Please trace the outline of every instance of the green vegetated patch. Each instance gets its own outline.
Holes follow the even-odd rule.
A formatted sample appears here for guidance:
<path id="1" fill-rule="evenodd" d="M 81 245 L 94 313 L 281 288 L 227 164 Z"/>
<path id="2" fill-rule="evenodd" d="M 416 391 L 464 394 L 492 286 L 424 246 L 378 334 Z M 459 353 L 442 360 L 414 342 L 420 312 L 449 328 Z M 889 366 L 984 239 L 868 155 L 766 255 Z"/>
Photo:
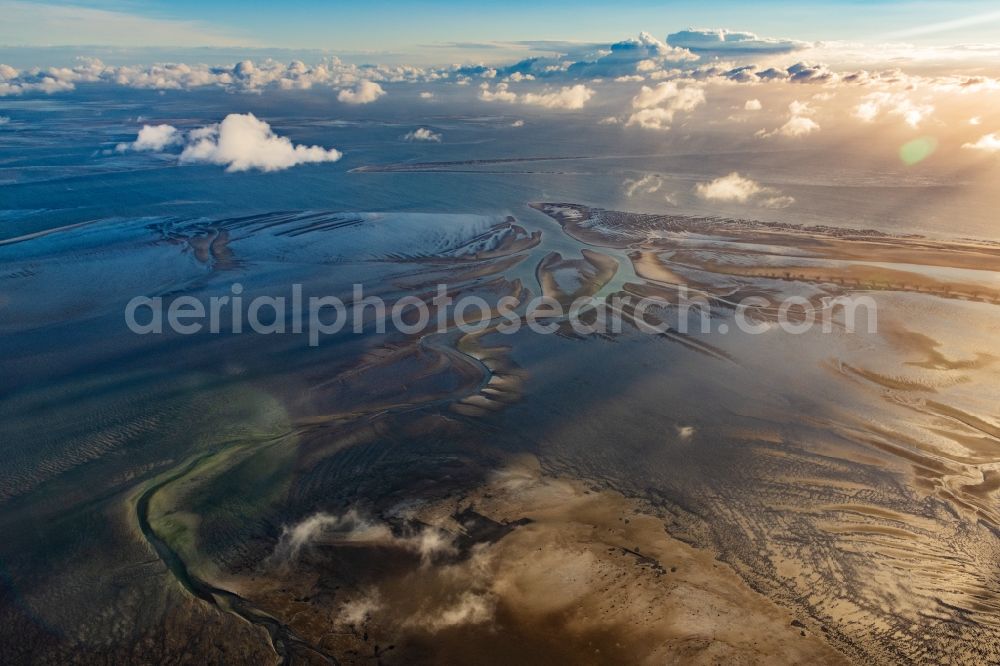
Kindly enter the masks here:
<path id="1" fill-rule="evenodd" d="M 192 424 L 195 454 L 145 486 L 144 490 L 155 487 L 148 509 L 149 524 L 158 536 L 183 560 L 190 572 L 209 581 L 218 575 L 220 560 L 235 557 L 251 537 L 267 528 L 266 516 L 278 510 L 290 484 L 296 439 L 291 432 L 286 412 L 277 400 L 260 390 L 243 385 L 197 397 L 199 416 Z"/>

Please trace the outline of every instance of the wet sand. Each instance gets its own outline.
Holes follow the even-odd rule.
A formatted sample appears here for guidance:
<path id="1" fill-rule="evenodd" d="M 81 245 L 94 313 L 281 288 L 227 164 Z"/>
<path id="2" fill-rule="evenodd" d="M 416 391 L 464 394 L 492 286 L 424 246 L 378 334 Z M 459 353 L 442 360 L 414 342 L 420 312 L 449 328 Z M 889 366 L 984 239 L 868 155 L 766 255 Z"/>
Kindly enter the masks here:
<path id="1" fill-rule="evenodd" d="M 747 587 L 729 567 L 667 534 L 661 518 L 617 493 L 587 489 L 582 483 L 543 476 L 534 458 L 524 457 L 494 474 L 483 485 L 450 500 L 389 508 L 386 519 L 360 517 L 349 508 L 350 527 L 332 526 L 339 517 L 329 516 L 328 528 L 315 528 L 298 541 L 294 556 L 278 547 L 279 560 L 250 580 L 243 577 L 229 583 L 284 617 L 295 617 L 298 629 L 344 657 L 343 663 L 361 663 L 376 655 L 387 663 L 609 663 L 773 663 L 847 663 L 821 639 L 823 628 L 804 623 Z M 360 577 L 342 570 L 346 562 L 369 561 L 374 572 Z M 421 537 L 405 537 L 393 532 L 389 523 L 403 524 Z M 319 521 L 315 515 L 290 528 L 293 533 Z M 334 586 L 336 594 L 322 594 Z"/>
<path id="2" fill-rule="evenodd" d="M 537 204 L 556 224 L 538 227 L 507 217 L 319 213 L 283 213 L 214 221 L 171 221 L 116 231 L 102 253 L 83 252 L 57 234 L 30 240 L 34 264 L 3 257 L 2 272 L 18 282 L 3 307 L 21 315 L 3 334 L 16 354 L 2 368 L 25 383 L 0 402 L 4 439 L 34 444 L 11 451 L 0 498 L 0 528 L 13 536 L 0 550 L 5 572 L 0 608 L 9 655 L 42 663 L 133 660 L 274 663 L 572 662 L 577 663 L 842 663 L 984 663 L 998 658 L 1000 583 L 991 573 L 1000 554 L 1000 467 L 995 293 L 997 246 L 969 241 L 945 243 L 875 233 L 599 211 L 575 204 Z M 666 308 L 647 313 L 672 326 L 660 335 L 641 334 L 629 309 L 622 332 L 582 337 L 561 322 L 557 335 L 499 334 L 494 310 L 483 331 L 429 334 L 378 333 L 373 314 L 361 335 L 337 337 L 316 348 L 290 336 L 140 338 L 122 334 L 116 294 L 91 292 L 75 270 L 117 271 L 125 280 L 134 261 L 145 263 L 158 294 L 217 293 L 238 278 L 250 296 L 294 281 L 337 291 L 358 280 L 389 301 L 414 294 L 430 303 L 440 282 L 458 296 L 573 299 L 598 294 L 676 295 L 682 285 L 714 304 L 709 331 L 681 330 L 679 315 Z M 780 299 L 797 294 L 819 309 L 832 297 L 864 293 L 879 300 L 878 332 L 852 335 L 839 318 L 829 334 L 722 335 L 740 297 L 765 298 L 755 317 L 768 324 Z"/>

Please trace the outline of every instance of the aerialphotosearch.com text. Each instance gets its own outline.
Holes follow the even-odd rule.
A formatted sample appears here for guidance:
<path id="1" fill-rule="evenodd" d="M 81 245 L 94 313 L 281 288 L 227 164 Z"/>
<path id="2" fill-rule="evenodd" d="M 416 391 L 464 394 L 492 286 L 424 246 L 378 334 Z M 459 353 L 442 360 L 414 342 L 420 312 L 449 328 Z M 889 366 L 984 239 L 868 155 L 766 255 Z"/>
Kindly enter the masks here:
<path id="1" fill-rule="evenodd" d="M 170 332 L 178 335 L 211 334 L 307 335 L 310 347 L 319 345 L 323 337 L 346 333 L 385 333 L 389 328 L 406 335 L 423 335 L 457 330 L 467 333 L 489 330 L 509 335 L 526 329 L 538 334 L 553 334 L 568 324 L 577 335 L 618 334 L 628 326 L 643 333 L 658 334 L 668 331 L 725 334 L 732 332 L 731 320 L 740 333 L 755 335 L 778 329 L 789 334 L 804 334 L 813 330 L 855 332 L 861 323 L 868 333 L 877 333 L 877 303 L 869 295 L 816 298 L 792 296 L 776 301 L 753 295 L 736 302 L 679 287 L 674 298 L 636 296 L 621 292 L 605 297 L 580 297 L 568 303 L 543 295 L 524 301 L 508 294 L 491 302 L 479 295 L 452 296 L 447 285 L 439 284 L 435 295 L 407 295 L 387 301 L 378 295 L 366 295 L 363 284 L 354 284 L 349 297 L 305 295 L 301 284 L 291 285 L 290 295 L 245 295 L 243 284 L 233 283 L 226 294 L 206 296 L 183 295 L 169 298 L 138 296 L 129 301 L 124 312 L 126 326 L 137 335 L 156 335 Z M 724 311 L 732 316 L 719 317 Z"/>

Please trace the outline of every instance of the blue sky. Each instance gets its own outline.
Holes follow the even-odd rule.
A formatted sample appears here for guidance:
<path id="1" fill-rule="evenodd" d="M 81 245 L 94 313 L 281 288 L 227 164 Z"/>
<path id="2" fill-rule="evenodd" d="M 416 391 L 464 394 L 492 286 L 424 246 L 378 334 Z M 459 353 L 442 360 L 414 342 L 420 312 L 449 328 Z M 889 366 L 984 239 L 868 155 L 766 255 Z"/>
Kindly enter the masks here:
<path id="1" fill-rule="evenodd" d="M 0 46 L 31 46 L 81 44 L 123 46 L 251 46 L 394 54 L 432 52 L 439 58 L 447 54 L 440 46 L 461 42 L 467 52 L 489 54 L 488 43 L 523 40 L 569 40 L 607 43 L 644 29 L 658 36 L 689 26 L 749 30 L 763 35 L 812 40 L 845 40 L 871 42 L 902 40 L 921 43 L 1000 42 L 1000 8 L 995 1 L 979 0 L 947 2 L 852 1 L 797 3 L 769 1 L 657 2 L 642 0 L 623 5 L 583 0 L 481 2 L 380 0 L 360 2 L 308 0 L 284 3 L 255 0 L 82 0 L 77 2 L 0 0 Z"/>

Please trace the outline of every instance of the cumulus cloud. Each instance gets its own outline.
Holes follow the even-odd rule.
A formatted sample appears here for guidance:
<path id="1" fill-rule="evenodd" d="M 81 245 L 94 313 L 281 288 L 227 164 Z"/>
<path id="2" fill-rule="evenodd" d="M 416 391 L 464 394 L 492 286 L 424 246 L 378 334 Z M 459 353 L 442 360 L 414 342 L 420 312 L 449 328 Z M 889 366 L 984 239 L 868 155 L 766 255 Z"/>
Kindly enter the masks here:
<path id="1" fill-rule="evenodd" d="M 815 121 L 807 116 L 799 115 L 792 115 L 786 122 L 786 123 L 777 129 L 775 133 L 789 137 L 799 137 L 804 136 L 820 129 L 820 125 Z"/>
<path id="2" fill-rule="evenodd" d="M 594 94 L 594 90 L 581 84 L 566 86 L 554 91 L 547 91 L 540 93 L 526 93 L 521 98 L 521 103 L 541 106 L 547 108 L 568 109 L 572 110 L 581 109 Z"/>
<path id="3" fill-rule="evenodd" d="M 168 147 L 182 142 L 183 138 L 181 133 L 174 127 L 168 124 L 155 125 L 144 125 L 140 130 L 134 142 L 117 144 L 115 151 L 120 152 L 125 152 L 129 150 L 138 151 L 162 151 Z"/>
<path id="4" fill-rule="evenodd" d="M 73 90 L 80 83 L 101 83 L 140 89 L 171 90 L 187 90 L 205 87 L 219 87 L 227 90 L 260 92 L 266 89 L 303 90 L 319 86 L 348 91 L 343 101 L 381 95 L 371 86 L 386 82 L 430 82 L 448 78 L 451 72 L 441 69 L 427 69 L 406 65 L 387 66 L 346 64 L 333 56 L 313 65 L 307 65 L 298 59 L 286 64 L 270 60 L 259 62 L 245 60 L 230 66 L 191 65 L 179 63 L 132 66 L 109 66 L 96 59 L 82 59 L 76 66 L 44 69 L 36 68 L 19 71 L 7 65 L 0 65 L 0 96 L 37 92 L 53 93 Z"/>
<path id="5" fill-rule="evenodd" d="M 866 71 L 836 72 L 827 65 L 801 61 L 787 67 L 772 67 L 763 68 L 756 63 L 742 64 L 734 67 L 731 63 L 720 63 L 704 65 L 690 69 L 682 69 L 659 73 L 662 77 L 674 80 L 693 79 L 702 81 L 721 80 L 738 83 L 788 82 L 802 84 L 829 85 L 837 83 L 864 85 L 877 81 L 889 83 L 898 82 L 899 73 L 896 69 L 890 72 L 872 73 Z"/>
<path id="6" fill-rule="evenodd" d="M 519 95 L 510 90 L 508 83 L 498 83 L 492 91 L 487 83 L 480 85 L 479 99 L 490 102 L 497 102 L 516 103 L 540 106 L 547 108 L 574 110 L 583 108 L 586 103 L 594 94 L 594 90 L 582 84 L 562 87 L 556 90 L 546 89 L 541 92 L 530 92 Z"/>
<path id="7" fill-rule="evenodd" d="M 744 106 L 744 110 L 749 111 L 758 111 L 762 109 L 762 104 L 759 99 L 751 99 L 747 100 Z"/>
<path id="8" fill-rule="evenodd" d="M 653 72 L 674 64 L 695 61 L 698 57 L 685 49 L 669 46 L 648 33 L 642 32 L 635 38 L 626 39 L 606 46 L 602 45 L 567 45 L 561 54 L 541 57 L 532 57 L 508 66 L 497 68 L 500 79 L 513 81 L 552 78 L 586 80 L 621 77 Z M 483 66 L 463 67 L 458 70 L 461 75 L 478 76 Z"/>
<path id="9" fill-rule="evenodd" d="M 661 69 L 669 63 L 678 63 L 698 60 L 698 57 L 686 49 L 668 45 L 646 32 L 641 32 L 638 37 L 625 40 L 612 44 L 609 49 L 601 52 L 594 59 L 576 61 L 564 68 L 567 75 L 577 77 L 621 77 L 643 72 L 647 73 Z"/>
<path id="10" fill-rule="evenodd" d="M 518 128 L 523 127 L 525 124 L 523 120 L 519 119 L 517 120 L 516 120 L 511 123 L 511 127 Z"/>
<path id="11" fill-rule="evenodd" d="M 683 48 L 695 53 L 748 54 L 786 53 L 811 46 L 810 43 L 788 39 L 762 38 L 751 32 L 732 31 L 725 29 L 697 29 L 691 28 L 667 35 L 667 43 L 675 47 Z"/>
<path id="12" fill-rule="evenodd" d="M 698 183 L 695 188 L 697 195 L 708 200 L 733 201 L 744 203 L 763 189 L 757 182 L 741 176 L 736 172 L 727 175 L 706 183 Z"/>
<path id="13" fill-rule="evenodd" d="M 866 95 L 854 109 L 853 116 L 865 122 L 874 122 L 883 114 L 902 118 L 904 122 L 912 128 L 916 128 L 926 119 L 934 113 L 933 105 L 915 103 L 907 94 L 881 91 Z"/>
<path id="14" fill-rule="evenodd" d="M 294 145 L 287 137 L 278 137 L 267 123 L 249 114 L 229 114 L 221 123 L 191 131 L 180 157 L 182 163 L 207 163 L 225 165 L 227 171 L 233 172 L 254 169 L 265 171 L 276 171 L 307 163 L 333 162 L 342 158 L 342 153 L 335 149 L 326 149 L 319 146 Z"/>
<path id="15" fill-rule="evenodd" d="M 337 98 L 340 102 L 354 105 L 367 104 L 375 101 L 386 94 L 379 84 L 369 80 L 361 80 L 352 88 L 347 88 L 340 91 Z"/>
<path id="16" fill-rule="evenodd" d="M 633 197 L 636 193 L 645 194 L 650 194 L 655 193 L 661 189 L 663 185 L 663 181 L 660 176 L 653 174 L 648 174 L 638 179 L 626 179 L 623 183 L 624 190 L 627 197 Z"/>
<path id="17" fill-rule="evenodd" d="M 416 94 L 422 99 L 433 99 L 434 92 L 424 85 L 437 81 L 459 86 L 475 81 L 490 84 L 479 96 L 487 101 L 533 104 L 555 108 L 577 108 L 598 79 L 622 82 L 717 81 L 752 84 L 778 82 L 824 85 L 831 89 L 833 84 L 900 86 L 910 91 L 919 85 L 935 92 L 967 93 L 1000 89 L 1000 81 L 983 75 L 915 76 L 895 70 L 839 72 L 824 64 L 801 61 L 790 65 L 771 62 L 780 51 L 802 43 L 758 37 L 749 33 L 721 30 L 690 30 L 670 36 L 681 40 L 688 39 L 701 54 L 716 49 L 721 57 L 699 65 L 697 56 L 685 47 L 663 42 L 647 33 L 608 45 L 567 45 L 560 54 L 528 58 L 512 65 L 496 66 L 487 65 L 428 67 L 347 64 L 332 56 L 310 66 L 298 59 L 285 64 L 273 60 L 243 61 L 224 66 L 179 63 L 132 66 L 108 66 L 95 59 L 82 60 L 72 67 L 18 69 L 0 64 L 0 95 L 68 92 L 83 84 L 98 84 L 157 90 L 187 90 L 214 87 L 236 92 L 291 91 L 321 87 L 335 91 L 342 103 L 369 103 L 385 95 L 384 84 L 408 82 L 421 85 Z M 669 126 L 668 111 L 649 111 L 634 123 L 660 127 Z M 516 93 L 507 85 L 519 86 L 534 81 L 546 82 L 550 87 L 541 90 L 526 88 Z M 912 124 L 921 121 L 922 105 L 916 104 L 903 119 Z M 761 62 L 740 62 L 742 55 L 761 56 Z"/>
<path id="18" fill-rule="evenodd" d="M 436 133 L 427 128 L 422 127 L 408 133 L 404 136 L 404 140 L 409 141 L 436 142 L 442 142 L 442 136 L 440 133 Z"/>
<path id="19" fill-rule="evenodd" d="M 439 556 L 454 555 L 457 551 L 452 534 L 433 526 L 422 526 L 418 529 L 410 529 L 402 534 L 397 534 L 387 523 L 366 517 L 352 509 L 341 515 L 337 515 L 321 512 L 314 514 L 291 526 L 285 526 L 278 543 L 269 560 L 272 565 L 283 566 L 295 561 L 305 549 L 319 543 L 341 543 L 372 544 L 396 547 L 417 554 L 423 564 L 428 564 Z"/>
<path id="20" fill-rule="evenodd" d="M 361 626 L 373 615 L 384 607 L 379 590 L 371 589 L 361 596 L 349 600 L 342 605 L 337 616 L 337 624 L 356 626 Z"/>
<path id="21" fill-rule="evenodd" d="M 1000 152 L 1000 133 L 990 133 L 981 137 L 975 142 L 966 143 L 961 146 L 965 149 L 977 150 L 984 152 L 993 153 Z"/>
<path id="22" fill-rule="evenodd" d="M 489 84 L 483 83 L 480 87 L 479 99 L 489 102 L 503 102 L 512 103 L 516 102 L 518 98 L 515 92 L 510 91 L 508 83 L 499 83 L 494 90 L 490 90 Z"/>
<path id="23" fill-rule="evenodd" d="M 785 123 L 772 131 L 760 130 L 756 135 L 765 138 L 777 135 L 795 138 L 807 135 L 820 129 L 820 125 L 810 117 L 816 110 L 807 102 L 800 102 L 796 100 L 789 104 L 789 116 Z"/>
<path id="24" fill-rule="evenodd" d="M 631 102 L 633 110 L 626 123 L 628 125 L 637 125 L 644 128 L 663 130 L 668 130 L 677 112 L 689 112 L 705 102 L 704 89 L 699 85 L 689 85 L 681 87 L 674 81 L 658 83 L 655 87 L 643 86 Z"/>
<path id="25" fill-rule="evenodd" d="M 800 62 L 791 66 L 785 70 L 790 81 L 796 83 L 823 83 L 836 81 L 838 77 L 827 65 L 821 64 L 813 64 L 805 62 Z"/>
<path id="26" fill-rule="evenodd" d="M 21 72 L 7 65 L 0 64 L 0 97 L 19 95 L 25 93 L 38 92 L 50 94 L 75 90 L 75 81 L 81 79 L 71 70 L 53 68 L 45 71 L 37 69 Z"/>
<path id="27" fill-rule="evenodd" d="M 496 603 L 496 597 L 490 593 L 476 593 L 469 590 L 460 594 L 453 603 L 431 613 L 424 613 L 408 618 L 404 624 L 428 631 L 435 632 L 452 627 L 470 624 L 482 624 L 493 619 Z"/>
<path id="28" fill-rule="evenodd" d="M 757 182 L 743 176 L 737 172 L 733 172 L 727 175 L 708 182 L 695 184 L 695 192 L 700 198 L 710 201 L 749 203 L 766 208 L 783 208 L 794 203 L 794 198 L 785 196 L 773 188 L 766 187 Z"/>
<path id="29" fill-rule="evenodd" d="M 307 517 L 293 526 L 285 526 L 278 544 L 271 559 L 280 563 L 296 560 L 304 549 L 319 541 L 329 532 L 340 530 L 348 535 L 349 540 L 362 541 L 374 541 L 391 538 L 391 531 L 384 525 L 371 523 L 363 519 L 355 512 L 350 512 L 342 516 L 328 514 L 320 512 Z"/>
<path id="30" fill-rule="evenodd" d="M 525 74 L 516 70 L 505 79 L 512 82 L 531 81 L 535 80 L 535 76 L 531 74 Z"/>

